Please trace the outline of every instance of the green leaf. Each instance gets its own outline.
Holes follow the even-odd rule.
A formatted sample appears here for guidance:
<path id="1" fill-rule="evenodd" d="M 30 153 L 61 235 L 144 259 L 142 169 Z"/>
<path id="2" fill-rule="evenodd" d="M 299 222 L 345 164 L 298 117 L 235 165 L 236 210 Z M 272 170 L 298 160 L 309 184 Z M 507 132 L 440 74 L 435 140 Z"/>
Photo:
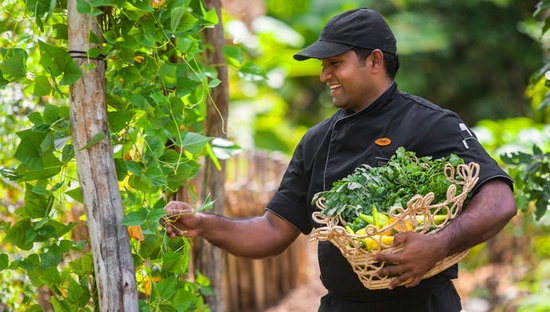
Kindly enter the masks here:
<path id="1" fill-rule="evenodd" d="M 60 120 L 59 111 L 59 107 L 50 104 L 46 104 L 44 110 L 43 116 L 45 124 L 51 125 L 59 121 Z"/>
<path id="2" fill-rule="evenodd" d="M 63 48 L 50 45 L 42 41 L 38 41 L 39 45 L 41 58 L 40 62 L 45 69 L 54 77 L 64 74 L 59 85 L 69 85 L 75 82 L 83 76 L 78 65 L 70 56 L 67 50 Z"/>
<path id="3" fill-rule="evenodd" d="M 104 14 L 104 12 L 94 6 L 89 2 L 85 0 L 76 0 L 76 5 L 77 11 L 81 14 L 86 14 L 92 16 L 97 16 L 103 14 Z"/>
<path id="4" fill-rule="evenodd" d="M 202 150 L 206 145 L 212 138 L 211 137 L 207 137 L 197 133 L 193 132 L 188 132 L 185 136 L 181 145 L 186 151 L 194 155 L 200 153 Z"/>
<path id="5" fill-rule="evenodd" d="M 55 312 L 70 312 L 72 311 L 70 307 L 67 302 L 63 301 L 60 301 L 54 296 L 53 295 L 50 299 L 50 303 L 51 303 Z"/>
<path id="6" fill-rule="evenodd" d="M 164 152 L 164 144 L 158 137 L 154 136 L 146 136 L 145 139 L 146 146 L 147 148 L 147 152 L 150 153 L 156 158 L 160 157 Z"/>
<path id="7" fill-rule="evenodd" d="M 134 66 L 125 66 L 118 71 L 118 73 L 122 79 L 124 83 L 124 85 L 129 87 L 130 89 L 133 84 L 137 82 L 141 79 L 141 75 L 137 68 Z"/>
<path id="8" fill-rule="evenodd" d="M 188 269 L 188 264 L 189 258 L 185 253 L 179 252 L 168 252 L 164 254 L 162 258 L 163 260 L 163 265 L 165 271 L 177 274 L 182 274 L 186 273 Z"/>
<path id="9" fill-rule="evenodd" d="M 128 173 L 128 169 L 126 165 L 126 161 L 123 159 L 119 158 L 115 158 L 114 160 L 117 178 L 118 181 L 123 181 L 126 177 Z"/>
<path id="10" fill-rule="evenodd" d="M 262 81 L 267 79 L 267 77 L 265 73 L 259 66 L 254 63 L 250 61 L 246 61 L 241 67 L 238 72 L 238 75 L 243 79 L 249 81 Z"/>
<path id="11" fill-rule="evenodd" d="M 170 22 L 171 32 L 179 35 L 188 31 L 197 25 L 198 20 L 192 13 L 187 11 L 186 7 L 178 7 L 173 10 L 171 16 Z"/>
<path id="12" fill-rule="evenodd" d="M 56 175 L 61 171 L 61 167 L 56 167 L 38 170 L 30 169 L 23 165 L 19 165 L 15 172 L 15 177 L 16 177 L 15 181 L 20 182 L 25 182 L 46 179 Z"/>
<path id="13" fill-rule="evenodd" d="M 193 305 L 196 300 L 200 295 L 197 293 L 184 288 L 179 288 L 176 292 L 173 299 L 174 305 L 174 306 L 178 312 L 184 312 L 189 311 L 191 306 Z"/>
<path id="14" fill-rule="evenodd" d="M 160 187 L 165 186 L 167 182 L 164 173 L 159 167 L 160 166 L 157 165 L 153 166 L 148 166 L 144 174 L 149 180 L 152 186 L 156 186 Z"/>
<path id="15" fill-rule="evenodd" d="M 43 125 L 44 123 L 44 121 L 40 112 L 32 112 L 32 113 L 28 115 L 28 119 L 35 125 Z"/>
<path id="16" fill-rule="evenodd" d="M 184 38 L 183 36 L 176 39 L 176 47 L 180 52 L 185 53 L 196 43 L 196 40 L 185 37 Z"/>
<path id="17" fill-rule="evenodd" d="M 244 60 L 243 52 L 241 47 L 228 45 L 223 45 L 222 50 L 223 54 L 227 63 L 236 67 L 240 67 Z"/>
<path id="18" fill-rule="evenodd" d="M 75 188 L 64 193 L 66 194 L 75 200 L 80 203 L 83 203 L 83 201 L 81 189 L 82 188 L 79 187 Z"/>
<path id="19" fill-rule="evenodd" d="M 173 276 L 168 277 L 168 278 L 160 280 L 157 284 L 156 290 L 161 298 L 172 298 L 176 292 L 177 282 L 176 278 Z"/>
<path id="20" fill-rule="evenodd" d="M 0 256 L 0 271 L 4 270 L 4 269 L 8 268 L 9 264 L 9 256 L 5 253 L 1 253 Z"/>
<path id="21" fill-rule="evenodd" d="M 69 266 L 71 270 L 73 273 L 78 275 L 79 276 L 85 276 L 93 274 L 94 269 L 93 264 L 93 258 L 91 252 L 89 252 L 84 254 L 78 259 L 72 260 L 74 261 L 69 262 Z"/>
<path id="22" fill-rule="evenodd" d="M 176 84 L 178 80 L 177 70 L 178 66 L 173 64 L 167 63 L 163 63 L 160 68 L 160 72 L 159 73 L 162 80 L 163 85 L 167 88 L 171 88 L 176 87 Z"/>
<path id="23" fill-rule="evenodd" d="M 175 8 L 171 10 L 170 15 L 170 23 L 171 31 L 174 33 L 178 27 L 184 16 L 186 12 L 186 8 L 180 6 Z"/>
<path id="24" fill-rule="evenodd" d="M 64 146 L 62 152 L 62 162 L 65 163 L 69 162 L 71 160 L 75 157 L 75 152 L 74 147 L 72 144 L 68 144 Z"/>
<path id="25" fill-rule="evenodd" d="M 124 110 L 120 111 L 114 111 L 108 112 L 108 122 L 110 131 L 114 133 L 118 132 L 126 128 L 132 119 L 134 115 L 134 111 L 130 110 Z"/>
<path id="26" fill-rule="evenodd" d="M 148 215 L 147 216 L 147 221 L 151 221 L 155 223 L 156 223 L 163 217 L 167 214 L 162 207 L 158 208 L 155 208 L 149 211 Z"/>
<path id="27" fill-rule="evenodd" d="M 74 228 L 77 223 L 71 223 L 68 225 L 53 219 L 42 219 L 48 221 L 40 227 L 38 223 L 36 227 L 35 227 L 37 235 L 36 241 L 45 241 L 49 239 L 57 239 L 64 235 Z"/>
<path id="28" fill-rule="evenodd" d="M 85 146 L 80 149 L 81 150 L 87 149 L 97 144 L 102 140 L 106 138 L 106 135 L 102 132 L 97 132 L 92 138 Z"/>
<path id="29" fill-rule="evenodd" d="M 52 286 L 57 284 L 61 282 L 61 277 L 60 272 L 59 272 L 57 267 L 51 267 L 41 272 L 40 276 L 40 280 L 44 282 L 47 285 Z"/>
<path id="30" fill-rule="evenodd" d="M 25 217 L 19 220 L 8 230 L 4 239 L 5 242 L 10 242 L 14 244 L 18 247 L 23 250 L 29 250 L 33 247 L 34 241 L 36 237 L 36 233 L 32 227 L 30 218 Z"/>
<path id="31" fill-rule="evenodd" d="M 4 79 L 3 74 L 1 68 L 0 70 L 0 88 L 4 88 L 9 82 L 8 80 Z"/>
<path id="32" fill-rule="evenodd" d="M 218 86 L 221 82 L 222 81 L 216 78 L 211 80 L 210 80 L 208 84 L 209 89 L 210 88 L 214 88 Z"/>
<path id="33" fill-rule="evenodd" d="M 90 291 L 88 287 L 84 283 L 80 284 L 78 282 L 71 278 L 68 289 L 68 293 L 67 300 L 72 303 L 78 306 L 85 306 L 90 299 Z"/>
<path id="34" fill-rule="evenodd" d="M 175 192 L 178 188 L 182 186 L 186 180 L 194 178 L 198 174 L 200 166 L 196 161 L 185 161 L 187 162 L 181 163 L 177 166 L 177 170 L 172 174 L 167 177 L 167 191 Z"/>
<path id="35" fill-rule="evenodd" d="M 203 19 L 208 23 L 204 26 L 214 26 L 218 24 L 219 23 L 219 19 L 215 8 L 213 8 L 210 10 L 206 10 L 204 6 L 203 2 L 200 2 L 201 8 L 201 10 L 203 14 Z"/>
<path id="36" fill-rule="evenodd" d="M 147 211 L 146 209 L 142 209 L 139 211 L 133 211 L 129 213 L 125 217 L 123 221 L 122 220 L 121 225 L 128 226 L 135 226 L 144 224 L 147 218 Z"/>
<path id="37" fill-rule="evenodd" d="M 0 65 L 0 71 L 2 72 L 2 76 L 9 81 L 15 81 L 22 78 L 26 77 L 26 61 L 28 56 L 26 51 L 19 48 L 9 49 L 1 48 L 0 53 L 4 60 Z"/>
<path id="38" fill-rule="evenodd" d="M 16 133 L 22 139 L 15 153 L 14 157 L 27 167 L 33 170 L 39 171 L 60 166 L 61 164 L 53 153 L 53 138 L 46 133 L 29 130 L 26 130 Z"/>
<path id="39" fill-rule="evenodd" d="M 142 1 L 141 3 L 142 7 L 137 6 L 135 6 L 141 4 L 136 2 L 135 5 L 128 1 L 125 1 L 123 7 L 122 13 L 127 16 L 130 20 L 134 21 L 138 21 L 140 19 L 145 15 L 152 12 L 153 10 L 148 1 Z"/>
<path id="40" fill-rule="evenodd" d="M 67 62 L 62 69 L 63 74 L 62 78 L 59 83 L 61 85 L 67 85 L 65 86 L 71 85 L 82 77 L 82 73 L 77 63 L 71 58 L 67 60 Z"/>
<path id="41" fill-rule="evenodd" d="M 63 40 L 67 40 L 68 38 L 68 26 L 69 25 L 65 24 L 58 23 L 53 26 L 54 32 L 54 38 L 56 39 Z"/>
<path id="42" fill-rule="evenodd" d="M 191 79 L 185 76 L 177 78 L 176 93 L 177 97 L 181 97 L 187 95 L 191 93 L 203 84 L 201 82 Z"/>
<path id="43" fill-rule="evenodd" d="M 40 194 L 34 191 L 32 185 L 26 183 L 25 190 L 25 209 L 26 215 L 32 218 L 37 218 L 46 217 L 50 211 L 52 207 L 54 198 L 50 193 Z"/>

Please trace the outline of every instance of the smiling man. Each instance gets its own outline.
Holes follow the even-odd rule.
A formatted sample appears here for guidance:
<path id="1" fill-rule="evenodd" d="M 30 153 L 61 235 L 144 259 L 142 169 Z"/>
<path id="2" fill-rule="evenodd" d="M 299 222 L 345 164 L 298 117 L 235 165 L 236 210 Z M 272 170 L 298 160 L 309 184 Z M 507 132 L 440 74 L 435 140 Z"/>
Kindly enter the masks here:
<path id="1" fill-rule="evenodd" d="M 399 65 L 395 38 L 390 28 L 382 16 L 373 10 L 362 8 L 341 13 L 330 20 L 322 31 L 317 41 L 294 56 L 295 60 L 319 59 L 322 63 L 321 80 L 330 90 L 334 105 L 340 108 L 333 116 L 313 127 L 305 134 L 295 151 L 278 190 L 268 204 L 264 215 L 243 219 L 232 219 L 200 212 L 194 213 L 188 204 L 181 202 L 170 202 L 165 208 L 169 218 L 164 222 L 168 235 L 202 236 L 213 244 L 235 255 L 256 258 L 278 254 L 286 249 L 300 233 L 307 234 L 320 225 L 313 222 L 311 214 L 318 209 L 310 203 L 316 193 L 330 189 L 334 182 L 350 174 L 361 164 L 381 167 L 401 145 L 419 156 L 445 157 L 453 153 L 470 162 L 477 162 L 480 166 L 479 179 L 473 191 L 474 196 L 462 213 L 442 230 L 432 235 L 422 235 L 411 231 L 395 235 L 394 243 L 404 246 L 400 253 L 381 255 L 378 260 L 391 262 L 395 264 L 384 268 L 377 274 L 400 276 L 385 290 L 367 290 L 339 250 L 328 241 L 318 242 L 318 256 L 322 281 L 328 292 L 321 300 L 319 311 L 380 311 L 457 312 L 461 310 L 461 302 L 452 282 L 459 272 L 456 265 L 428 279 L 421 279 L 439 260 L 488 240 L 501 230 L 517 211 L 512 191 L 512 180 L 487 153 L 473 134 L 456 114 L 419 97 L 400 91 L 394 81 Z"/>

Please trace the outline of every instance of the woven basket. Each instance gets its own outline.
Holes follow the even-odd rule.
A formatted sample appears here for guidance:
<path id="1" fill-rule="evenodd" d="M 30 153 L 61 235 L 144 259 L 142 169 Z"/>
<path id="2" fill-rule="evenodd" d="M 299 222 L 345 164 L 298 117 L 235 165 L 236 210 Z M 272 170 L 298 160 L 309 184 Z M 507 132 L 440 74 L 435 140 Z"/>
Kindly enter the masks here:
<path id="1" fill-rule="evenodd" d="M 401 248 L 393 247 L 382 239 L 382 235 L 391 231 L 401 232 L 410 230 L 427 235 L 437 232 L 461 212 L 462 206 L 469 193 L 478 181 L 479 165 L 472 162 L 468 164 L 460 164 L 456 168 L 450 164 L 446 164 L 443 174 L 452 184 L 448 187 L 445 201 L 441 203 L 432 203 L 435 194 L 431 192 L 423 196 L 418 194 L 409 200 L 406 208 L 395 206 L 390 209 L 389 216 L 391 221 L 379 230 L 373 225 L 367 225 L 365 235 L 349 234 L 344 227 L 346 222 L 339 217 L 329 217 L 321 215 L 320 212 L 314 212 L 312 216 L 314 221 L 324 226 L 315 229 L 311 236 L 314 239 L 321 241 L 329 241 L 342 252 L 365 287 L 373 290 L 386 288 L 397 277 L 393 276 L 377 277 L 376 272 L 388 264 L 374 260 L 375 255 L 382 253 L 391 253 L 398 252 Z M 465 257 L 469 250 L 464 251 L 448 257 L 439 262 L 429 271 L 425 274 L 423 278 L 431 277 L 457 263 Z M 369 251 L 361 246 L 365 239 L 374 241 L 376 248 Z M 316 203 L 318 208 L 324 209 L 324 198 L 320 198 Z M 445 215 L 445 220 L 437 222 L 434 219 L 434 215 Z M 462 193 L 456 194 L 458 185 L 462 185 Z M 455 173 L 459 175 L 461 179 L 455 179 Z"/>

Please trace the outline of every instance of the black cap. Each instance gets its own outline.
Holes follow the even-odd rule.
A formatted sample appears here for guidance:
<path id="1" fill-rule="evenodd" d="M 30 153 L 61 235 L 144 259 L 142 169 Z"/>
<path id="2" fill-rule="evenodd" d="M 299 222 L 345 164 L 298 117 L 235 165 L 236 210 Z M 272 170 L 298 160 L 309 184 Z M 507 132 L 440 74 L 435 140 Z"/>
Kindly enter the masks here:
<path id="1" fill-rule="evenodd" d="M 377 12 L 373 10 L 365 8 L 361 8 L 341 13 L 332 18 L 326 25 L 321 32 L 318 40 L 298 53 L 293 56 L 298 61 L 314 58 L 321 59 L 333 57 L 343 53 L 355 47 L 370 49 L 379 49 L 384 52 L 396 55 L 396 40 L 393 33 L 384 18 Z"/>

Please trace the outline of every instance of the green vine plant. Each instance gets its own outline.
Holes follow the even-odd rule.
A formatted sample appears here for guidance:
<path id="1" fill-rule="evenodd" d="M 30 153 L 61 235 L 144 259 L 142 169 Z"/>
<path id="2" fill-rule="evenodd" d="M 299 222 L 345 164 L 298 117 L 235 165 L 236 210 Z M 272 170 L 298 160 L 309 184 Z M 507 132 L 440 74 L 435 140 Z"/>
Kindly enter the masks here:
<path id="1" fill-rule="evenodd" d="M 540 221 L 546 224 L 550 224 L 549 218 L 550 214 L 549 210 L 550 204 L 550 146 L 549 142 L 543 140 L 538 144 L 533 144 L 530 151 L 518 151 L 501 155 L 502 162 L 507 165 L 509 173 L 515 180 L 515 194 L 518 207 L 524 212 L 533 214 L 536 221 Z M 550 63 L 546 59 L 544 65 L 536 72 L 532 76 L 526 91 L 527 96 L 531 99 L 531 104 L 533 111 L 533 119 L 538 122 L 548 125 L 550 120 L 550 101 L 548 96 L 550 84 L 550 80 L 548 75 L 550 71 Z M 539 25 L 540 30 L 539 39 L 542 41 L 543 36 L 550 30 L 550 18 L 547 16 L 550 9 L 550 0 L 543 0 L 538 2 L 532 16 L 541 21 Z"/>
<path id="2" fill-rule="evenodd" d="M 232 155 L 239 148 L 234 145 L 215 146 L 213 138 L 202 134 L 209 91 L 220 83 L 215 67 L 205 63 L 204 51 L 210 47 L 201 39 L 202 30 L 217 24 L 219 20 L 215 10 L 208 10 L 201 0 L 76 0 L 79 13 L 94 16 L 101 25 L 103 38 L 90 34 L 89 41 L 99 44 L 99 48 L 88 50 L 85 57 L 106 59 L 106 95 L 110 138 L 114 151 L 116 171 L 126 216 L 122 224 L 128 226 L 135 265 L 140 311 L 209 311 L 202 297 L 211 293 L 208 278 L 194 271 L 194 279 L 189 279 L 189 241 L 184 238 L 170 239 L 158 223 L 168 198 L 198 174 L 202 157 L 208 157 L 219 166 L 217 155 Z M 21 101 L 3 99 L 3 107 L 20 107 L 13 122 L 26 127 L 4 137 L 19 142 L 11 155 L 16 161 L 1 164 L 2 187 L 15 191 L 14 202 L 21 198 L 22 204 L 0 205 L 0 277 L 3 281 L 0 291 L 0 309 L 34 311 L 96 311 L 98 299 L 94 292 L 93 264 L 81 206 L 82 198 L 76 172 L 75 153 L 71 138 L 68 101 L 69 86 L 80 78 L 85 68 L 79 68 L 68 53 L 66 4 L 65 0 L 4 0 L 0 14 L 0 90 L 21 89 L 25 100 L 35 104 L 24 108 Z M 226 60 L 244 77 L 262 77 L 261 71 L 246 60 L 238 46 L 224 48 Z M 207 208 L 212 202 L 206 201 L 200 209 Z"/>

